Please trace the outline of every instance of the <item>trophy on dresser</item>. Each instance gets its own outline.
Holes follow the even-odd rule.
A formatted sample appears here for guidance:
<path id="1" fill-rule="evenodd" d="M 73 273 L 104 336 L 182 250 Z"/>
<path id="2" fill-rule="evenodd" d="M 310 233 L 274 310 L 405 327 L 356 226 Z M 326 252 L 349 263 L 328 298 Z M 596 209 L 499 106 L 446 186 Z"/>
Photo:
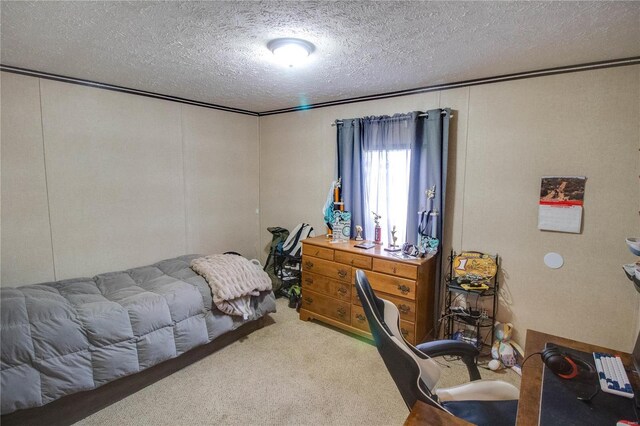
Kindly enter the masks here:
<path id="1" fill-rule="evenodd" d="M 372 214 L 374 215 L 375 229 L 374 227 L 375 234 L 374 244 L 382 244 L 381 233 L 381 227 L 379 223 L 379 219 L 380 220 L 382 216 L 372 211 Z"/>
<path id="2" fill-rule="evenodd" d="M 391 233 L 391 240 L 389 244 L 389 246 L 384 248 L 385 251 L 394 252 L 400 251 L 402 249 L 396 244 L 397 240 L 396 232 L 396 226 L 394 225 L 390 233 Z"/>
<path id="3" fill-rule="evenodd" d="M 363 239 L 362 234 L 363 230 L 362 226 L 358 225 L 355 226 L 356 235 L 355 240 L 358 241 L 363 241 Z"/>

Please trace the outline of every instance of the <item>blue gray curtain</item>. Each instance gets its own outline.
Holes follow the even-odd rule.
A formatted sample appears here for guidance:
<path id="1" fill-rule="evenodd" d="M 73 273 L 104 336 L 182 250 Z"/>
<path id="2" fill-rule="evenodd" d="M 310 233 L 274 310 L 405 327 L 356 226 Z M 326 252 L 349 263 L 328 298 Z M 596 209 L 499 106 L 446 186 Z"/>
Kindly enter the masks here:
<path id="1" fill-rule="evenodd" d="M 391 116 L 368 117 L 342 120 L 337 126 L 337 141 L 338 177 L 342 178 L 342 194 L 346 209 L 352 213 L 352 224 L 364 224 L 366 215 L 364 197 L 363 155 L 366 149 L 388 149 L 411 148 L 410 178 L 406 235 L 401 237 L 404 241 L 416 243 L 418 234 L 418 212 L 426 208 L 426 190 L 435 185 L 437 191 L 432 207 L 438 210 L 437 238 L 442 241 L 447 169 L 449 124 L 451 114 L 450 109 L 433 109 L 426 113 L 416 112 Z M 373 236 L 363 235 L 370 240 Z M 352 225 L 352 237 L 354 232 Z"/>

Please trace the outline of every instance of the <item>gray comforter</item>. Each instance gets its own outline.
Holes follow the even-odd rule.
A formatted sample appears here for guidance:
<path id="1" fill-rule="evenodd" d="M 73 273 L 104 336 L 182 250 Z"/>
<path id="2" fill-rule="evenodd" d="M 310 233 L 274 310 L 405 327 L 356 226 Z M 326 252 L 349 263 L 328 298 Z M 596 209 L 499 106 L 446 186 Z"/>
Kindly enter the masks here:
<path id="1" fill-rule="evenodd" d="M 211 292 L 207 283 L 189 267 L 190 261 L 199 255 L 189 255 L 159 262 L 149 266 L 98 275 L 92 278 L 83 278 L 11 288 L 0 287 L 1 345 L 1 413 L 6 414 L 19 409 L 41 406 L 68 394 L 95 388 L 120 377 L 133 374 L 206 343 L 246 322 L 242 318 L 225 315 L 212 306 Z M 250 321 L 275 310 L 275 299 L 271 291 L 254 298 L 255 315 Z"/>

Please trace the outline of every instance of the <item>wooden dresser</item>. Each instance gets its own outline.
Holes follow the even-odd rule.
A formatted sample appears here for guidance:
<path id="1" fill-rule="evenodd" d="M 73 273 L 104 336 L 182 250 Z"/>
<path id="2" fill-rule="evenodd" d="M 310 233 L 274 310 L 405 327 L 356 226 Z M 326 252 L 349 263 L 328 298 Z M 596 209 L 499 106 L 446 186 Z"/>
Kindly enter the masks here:
<path id="1" fill-rule="evenodd" d="M 401 319 L 401 330 L 406 340 L 413 344 L 424 342 L 433 329 L 434 277 L 436 258 L 400 260 L 379 246 L 366 250 L 353 247 L 358 242 L 333 243 L 324 236 L 304 239 L 302 254 L 302 303 L 300 311 L 300 319 L 305 320 L 315 319 L 339 328 L 372 339 L 366 318 L 355 288 L 356 269 L 364 270 L 377 296 L 396 304 L 399 310 Z"/>

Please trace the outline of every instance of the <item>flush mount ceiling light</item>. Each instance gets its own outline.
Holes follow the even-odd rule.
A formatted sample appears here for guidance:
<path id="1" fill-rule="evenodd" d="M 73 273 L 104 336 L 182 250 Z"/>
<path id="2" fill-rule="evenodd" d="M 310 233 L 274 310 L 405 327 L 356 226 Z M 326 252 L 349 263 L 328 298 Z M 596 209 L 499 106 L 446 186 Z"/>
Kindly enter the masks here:
<path id="1" fill-rule="evenodd" d="M 291 67 L 301 63 L 313 52 L 315 48 L 313 44 L 305 40 L 292 38 L 278 38 L 270 41 L 267 46 L 278 59 L 285 64 Z"/>

